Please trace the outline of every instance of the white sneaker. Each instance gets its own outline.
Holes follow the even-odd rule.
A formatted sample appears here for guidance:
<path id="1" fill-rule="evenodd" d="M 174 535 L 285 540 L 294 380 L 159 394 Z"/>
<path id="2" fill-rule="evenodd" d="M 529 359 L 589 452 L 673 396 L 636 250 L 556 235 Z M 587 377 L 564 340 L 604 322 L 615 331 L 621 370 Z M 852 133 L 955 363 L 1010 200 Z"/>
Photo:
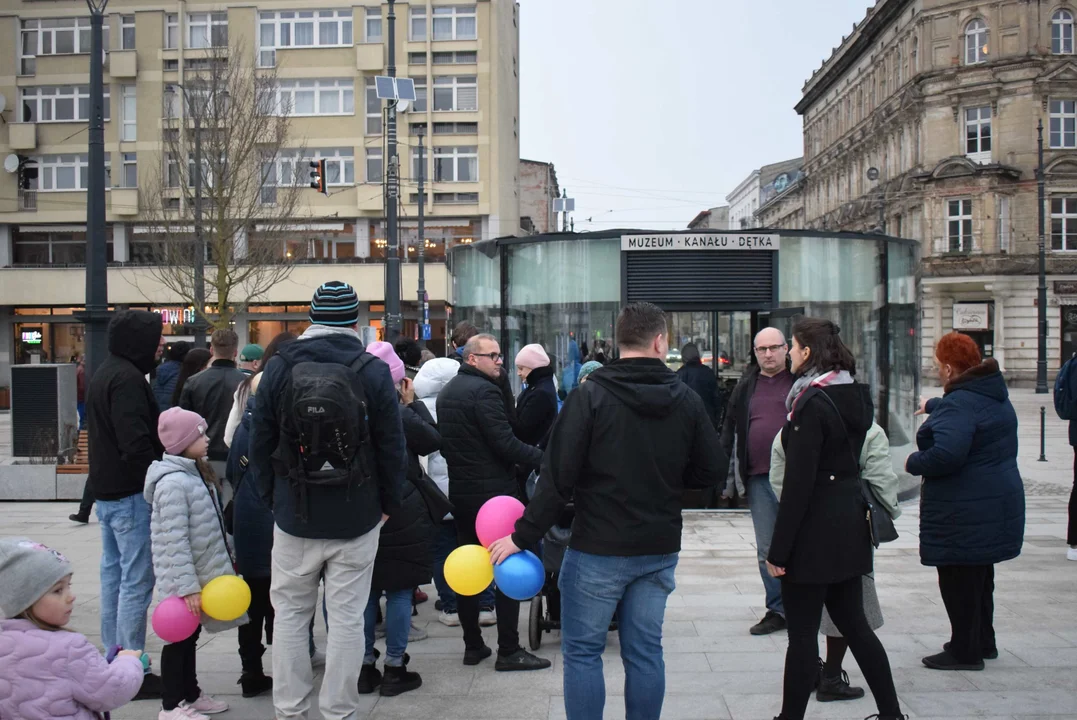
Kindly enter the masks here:
<path id="1" fill-rule="evenodd" d="M 158 715 L 158 720 L 192 720 L 193 716 L 189 714 L 189 709 L 182 704 L 170 711 L 161 710 Z M 205 715 L 199 716 L 208 720 L 208 719 Z"/>
<path id="2" fill-rule="evenodd" d="M 193 703 L 187 703 L 187 707 L 202 715 L 210 715 L 222 713 L 229 709 L 228 703 L 218 700 L 207 694 L 202 693 L 198 699 Z"/>
<path id="3" fill-rule="evenodd" d="M 491 627 L 497 624 L 496 610 L 481 610 L 479 616 L 479 623 L 481 627 Z"/>
<path id="4" fill-rule="evenodd" d="M 409 643 L 422 641 L 428 638 L 428 633 L 423 629 L 418 627 L 413 623 L 411 623 L 409 634 Z"/>
<path id="5" fill-rule="evenodd" d="M 438 621 L 442 624 L 449 627 L 459 627 L 460 623 L 459 618 L 457 613 L 450 613 L 443 611 L 441 611 L 438 617 Z"/>
<path id="6" fill-rule="evenodd" d="M 1067 560 L 1072 561 L 1077 561 L 1077 548 L 1073 547 L 1067 548 Z"/>

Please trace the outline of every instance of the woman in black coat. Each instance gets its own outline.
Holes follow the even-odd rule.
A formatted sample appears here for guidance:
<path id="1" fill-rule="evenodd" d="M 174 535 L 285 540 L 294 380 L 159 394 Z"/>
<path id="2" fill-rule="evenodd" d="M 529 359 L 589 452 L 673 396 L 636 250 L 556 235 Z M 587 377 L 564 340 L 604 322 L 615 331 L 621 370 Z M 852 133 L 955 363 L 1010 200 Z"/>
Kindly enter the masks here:
<path id="1" fill-rule="evenodd" d="M 557 391 L 554 382 L 554 371 L 549 358 L 540 344 L 529 344 L 520 350 L 515 359 L 517 375 L 527 384 L 516 401 L 516 410 L 517 422 L 514 429 L 518 439 L 529 445 L 542 446 L 556 418 L 558 410 Z"/>
<path id="2" fill-rule="evenodd" d="M 687 343 L 681 351 L 683 366 L 675 372 L 679 380 L 692 389 L 702 400 L 712 424 L 717 430 L 720 402 L 718 381 L 714 370 L 703 365 L 701 355 L 697 345 L 693 343 Z"/>
<path id="3" fill-rule="evenodd" d="M 818 636 L 824 604 L 850 647 L 874 695 L 881 720 L 902 718 L 886 652 L 867 622 L 863 608 L 861 576 L 872 572 L 872 547 L 859 478 L 858 458 L 874 416 L 869 388 L 854 381 L 855 360 L 838 335 L 838 327 L 826 319 L 805 318 L 795 323 L 790 358 L 796 379 L 787 403 L 790 417 L 780 434 L 787 460 L 782 497 L 766 565 L 772 577 L 781 577 L 789 640 L 785 666 L 782 720 L 801 720 L 818 676 Z"/>

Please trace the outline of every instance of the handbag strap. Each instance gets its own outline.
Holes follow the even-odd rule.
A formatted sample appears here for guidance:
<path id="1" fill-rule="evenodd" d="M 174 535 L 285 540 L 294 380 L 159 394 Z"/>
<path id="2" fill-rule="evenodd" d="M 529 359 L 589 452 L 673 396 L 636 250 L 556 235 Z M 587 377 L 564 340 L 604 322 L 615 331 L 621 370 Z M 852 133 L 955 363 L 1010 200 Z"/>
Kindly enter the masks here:
<path id="1" fill-rule="evenodd" d="M 839 410 L 831 397 L 820 389 L 816 388 L 815 394 L 825 399 L 833 410 L 846 437 L 846 442 L 856 470 L 858 480 L 861 486 L 862 491 L 866 493 L 870 491 L 864 478 L 860 468 L 860 463 L 852 444 L 852 439 Z M 866 494 L 866 498 L 871 496 Z"/>

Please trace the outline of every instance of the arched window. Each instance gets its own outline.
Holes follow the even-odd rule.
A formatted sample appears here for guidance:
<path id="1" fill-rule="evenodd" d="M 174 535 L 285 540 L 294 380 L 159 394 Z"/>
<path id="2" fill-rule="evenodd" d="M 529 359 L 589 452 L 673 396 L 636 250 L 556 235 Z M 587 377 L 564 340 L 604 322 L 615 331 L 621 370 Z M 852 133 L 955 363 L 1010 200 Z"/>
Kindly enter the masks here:
<path id="1" fill-rule="evenodd" d="M 1052 16 L 1052 54 L 1074 54 L 1074 14 L 1068 10 L 1060 9 Z"/>
<path id="2" fill-rule="evenodd" d="M 965 33 L 965 63 L 969 65 L 985 62 L 988 56 L 988 29 L 986 23 L 981 19 L 975 19 L 966 26 Z"/>

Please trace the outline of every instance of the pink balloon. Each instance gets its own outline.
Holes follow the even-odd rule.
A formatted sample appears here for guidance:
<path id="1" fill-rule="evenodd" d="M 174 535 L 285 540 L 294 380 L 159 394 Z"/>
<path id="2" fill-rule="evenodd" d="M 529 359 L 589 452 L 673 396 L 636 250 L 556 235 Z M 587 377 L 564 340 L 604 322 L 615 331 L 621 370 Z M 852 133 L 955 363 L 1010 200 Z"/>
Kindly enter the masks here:
<path id="1" fill-rule="evenodd" d="M 157 605 L 153 613 L 151 621 L 155 633 L 163 640 L 168 643 L 174 643 L 182 641 L 191 636 L 200 624 L 200 618 L 188 609 L 185 601 L 177 596 L 170 596 Z"/>
<path id="2" fill-rule="evenodd" d="M 516 521 L 524 515 L 524 505 L 514 497 L 508 496 L 497 496 L 487 501 L 481 508 L 476 518 L 476 533 L 481 544 L 487 548 L 497 540 L 510 535 L 514 532 Z"/>

